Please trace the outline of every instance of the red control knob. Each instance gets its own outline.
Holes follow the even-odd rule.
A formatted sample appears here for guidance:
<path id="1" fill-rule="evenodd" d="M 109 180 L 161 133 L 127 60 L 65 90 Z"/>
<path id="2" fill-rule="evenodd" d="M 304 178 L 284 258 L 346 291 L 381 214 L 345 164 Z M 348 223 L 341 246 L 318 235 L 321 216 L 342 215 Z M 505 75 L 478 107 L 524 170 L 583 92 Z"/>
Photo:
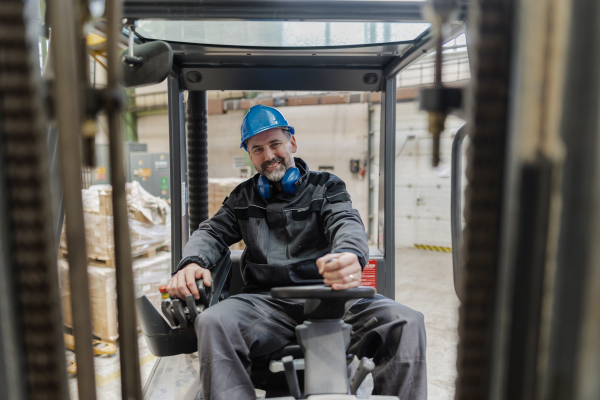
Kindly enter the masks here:
<path id="1" fill-rule="evenodd" d="M 167 293 L 167 285 L 163 285 L 159 287 L 159 290 L 161 294 L 163 294 Z"/>

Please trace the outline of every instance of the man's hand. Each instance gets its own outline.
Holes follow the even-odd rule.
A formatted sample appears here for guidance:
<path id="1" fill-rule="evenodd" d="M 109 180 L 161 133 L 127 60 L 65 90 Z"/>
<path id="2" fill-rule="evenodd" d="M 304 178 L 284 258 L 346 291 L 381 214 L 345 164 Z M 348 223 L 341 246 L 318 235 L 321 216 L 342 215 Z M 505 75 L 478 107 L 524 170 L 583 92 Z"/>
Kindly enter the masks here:
<path id="1" fill-rule="evenodd" d="M 200 295 L 195 281 L 202 278 L 205 286 L 210 287 L 212 283 L 212 277 L 210 271 L 199 266 L 198 264 L 193 263 L 187 265 L 173 276 L 167 286 L 167 290 L 170 296 L 185 299 L 185 295 L 192 294 L 195 299 L 199 299 Z"/>
<path id="2" fill-rule="evenodd" d="M 324 278 L 324 283 L 336 290 L 341 290 L 359 286 L 361 280 L 362 270 L 358 258 L 355 254 L 349 252 L 328 254 L 316 260 L 319 272 Z"/>

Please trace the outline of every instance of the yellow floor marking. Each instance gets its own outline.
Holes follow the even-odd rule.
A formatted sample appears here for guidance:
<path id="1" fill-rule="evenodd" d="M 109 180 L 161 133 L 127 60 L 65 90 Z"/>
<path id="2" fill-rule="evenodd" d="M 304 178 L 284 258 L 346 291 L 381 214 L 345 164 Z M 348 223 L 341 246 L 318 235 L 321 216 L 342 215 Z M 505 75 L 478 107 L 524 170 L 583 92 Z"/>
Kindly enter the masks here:
<path id="1" fill-rule="evenodd" d="M 414 247 L 418 249 L 431 251 L 444 252 L 450 253 L 452 252 L 452 248 L 451 247 L 439 246 L 428 245 L 420 244 L 415 244 Z"/>

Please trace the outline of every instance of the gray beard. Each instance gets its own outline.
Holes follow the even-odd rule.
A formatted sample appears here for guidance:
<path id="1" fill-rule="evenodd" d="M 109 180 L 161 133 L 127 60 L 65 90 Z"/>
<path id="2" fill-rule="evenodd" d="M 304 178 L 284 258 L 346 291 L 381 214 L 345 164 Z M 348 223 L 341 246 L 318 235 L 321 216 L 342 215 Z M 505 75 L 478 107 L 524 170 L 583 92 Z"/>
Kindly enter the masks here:
<path id="1" fill-rule="evenodd" d="M 269 181 L 274 182 L 278 182 L 282 180 L 287 170 L 286 166 L 282 163 L 280 169 L 272 171 L 263 171 L 263 174 Z"/>

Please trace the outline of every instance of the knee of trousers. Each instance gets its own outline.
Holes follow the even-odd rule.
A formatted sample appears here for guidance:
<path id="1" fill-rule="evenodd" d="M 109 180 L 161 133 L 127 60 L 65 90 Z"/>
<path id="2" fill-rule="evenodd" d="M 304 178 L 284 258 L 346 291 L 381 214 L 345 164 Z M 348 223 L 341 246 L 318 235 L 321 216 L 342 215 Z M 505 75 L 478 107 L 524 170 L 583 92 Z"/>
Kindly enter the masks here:
<path id="1" fill-rule="evenodd" d="M 405 322 L 405 329 L 413 330 L 417 332 L 425 331 L 424 315 L 422 313 L 411 308 L 398 303 L 394 303 L 394 304 L 390 306 L 389 315 L 392 320 L 401 321 Z"/>
<path id="2" fill-rule="evenodd" d="M 204 335 L 215 332 L 232 332 L 236 327 L 236 319 L 224 315 L 223 310 L 218 310 L 217 307 L 212 307 L 206 309 L 200 313 L 194 322 L 194 327 L 198 335 Z"/>

